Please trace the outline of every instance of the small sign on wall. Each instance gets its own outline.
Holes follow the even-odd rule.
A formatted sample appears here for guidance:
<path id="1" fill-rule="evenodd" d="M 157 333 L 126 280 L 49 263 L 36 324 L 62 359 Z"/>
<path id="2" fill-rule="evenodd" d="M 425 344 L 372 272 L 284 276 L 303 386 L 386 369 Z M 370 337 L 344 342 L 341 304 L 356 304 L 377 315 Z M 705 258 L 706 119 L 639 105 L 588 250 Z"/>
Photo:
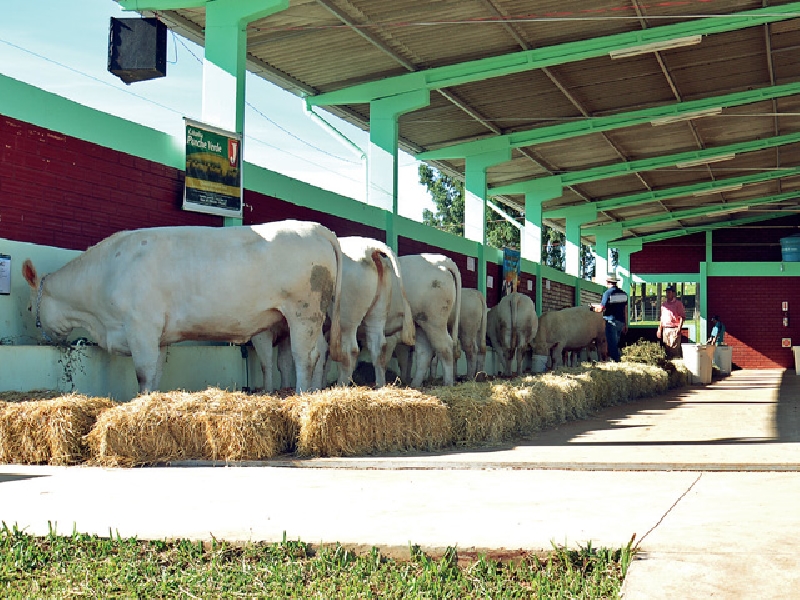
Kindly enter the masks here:
<path id="1" fill-rule="evenodd" d="M 527 283 L 527 290 L 532 292 L 533 288 L 532 280 L 528 280 Z"/>
<path id="2" fill-rule="evenodd" d="M 185 119 L 186 133 L 186 161 L 183 210 L 199 212 L 237 218 L 243 218 L 243 199 L 241 135 L 206 125 L 189 119 Z"/>
<path id="3" fill-rule="evenodd" d="M 489 275 L 487 275 L 487 280 L 486 278 L 487 284 L 487 288 L 493 288 L 493 276 Z"/>
<path id="4" fill-rule="evenodd" d="M 11 255 L 0 254 L 0 294 L 9 296 L 11 288 Z"/>
<path id="5" fill-rule="evenodd" d="M 469 257 L 468 255 L 467 260 L 467 270 L 470 271 L 475 271 L 476 269 L 476 259 L 473 257 Z"/>
<path id="6" fill-rule="evenodd" d="M 791 348 L 792 346 L 791 338 L 782 338 L 781 345 L 782 348 Z"/>
<path id="7" fill-rule="evenodd" d="M 782 304 L 782 311 L 786 312 L 787 310 L 788 312 L 788 303 L 787 301 L 783 301 Z"/>

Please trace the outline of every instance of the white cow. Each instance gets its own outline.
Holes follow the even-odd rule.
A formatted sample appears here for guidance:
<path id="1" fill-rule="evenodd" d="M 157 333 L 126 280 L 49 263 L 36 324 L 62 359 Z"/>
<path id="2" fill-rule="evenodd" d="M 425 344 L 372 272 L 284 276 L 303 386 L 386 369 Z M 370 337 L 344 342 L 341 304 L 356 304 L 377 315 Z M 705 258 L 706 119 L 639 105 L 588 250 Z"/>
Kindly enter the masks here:
<path id="1" fill-rule="evenodd" d="M 489 310 L 487 321 L 487 336 L 499 360 L 500 366 L 499 372 L 509 377 L 513 374 L 512 361 L 516 358 L 517 371 L 522 372 L 524 356 L 527 348 L 537 333 L 538 321 L 533 300 L 529 297 L 519 292 L 514 292 L 502 298 L 500 302 Z"/>
<path id="2" fill-rule="evenodd" d="M 406 296 L 411 307 L 416 328 L 416 342 L 414 348 L 416 363 L 411 387 L 420 387 L 429 368 L 435 351 L 443 366 L 443 383 L 447 386 L 454 385 L 455 363 L 459 355 L 458 343 L 459 317 L 461 309 L 461 277 L 459 269 L 453 260 L 441 254 L 420 254 L 399 257 L 398 261 L 400 265 Z M 396 336 L 387 336 L 387 349 L 392 352 L 399 341 Z M 398 360 L 403 368 L 401 352 L 398 347 Z M 410 364 L 406 364 L 404 370 L 407 377 Z"/>
<path id="3" fill-rule="evenodd" d="M 466 376 L 468 380 L 474 379 L 478 371 L 483 371 L 485 367 L 486 343 L 486 331 L 487 313 L 485 297 L 479 290 L 471 288 L 463 288 L 459 323 L 458 338 L 466 358 L 467 366 Z M 435 356 L 431 365 L 431 373 L 436 374 L 438 367 L 438 360 Z"/>
<path id="4" fill-rule="evenodd" d="M 264 391 L 273 391 L 276 387 L 273 380 L 273 359 L 274 349 L 277 345 L 277 362 L 278 370 L 281 376 L 281 387 L 288 387 L 293 366 L 288 323 L 284 317 L 265 330 L 255 335 L 251 341 L 259 359 L 262 372 Z M 315 379 L 312 383 L 312 388 L 321 387 L 322 382 Z"/>
<path id="5" fill-rule="evenodd" d="M 483 371 L 485 366 L 487 314 L 485 297 L 479 290 L 465 287 L 462 291 L 462 296 L 458 336 L 467 361 L 467 376 L 468 380 L 474 379 L 478 371 Z"/>
<path id="6" fill-rule="evenodd" d="M 339 363 L 338 383 L 342 385 L 350 384 L 359 353 L 359 340 L 368 350 L 375 369 L 377 387 L 384 386 L 387 361 L 385 331 L 388 322 L 393 334 L 396 330 L 404 343 L 413 345 L 415 331 L 410 307 L 403 291 L 401 275 L 395 254 L 386 244 L 370 238 L 353 236 L 338 238 L 343 254 L 342 294 L 340 320 L 344 361 Z M 272 389 L 272 365 L 273 347 L 278 345 L 278 369 L 286 386 L 287 359 L 291 367 L 291 356 L 287 358 L 288 326 L 284 320 L 254 337 L 252 341 L 261 362 L 261 367 L 267 389 Z M 314 387 L 321 387 L 326 369 L 321 364 L 314 374 Z M 393 284 L 397 286 L 398 312 L 392 314 Z M 325 355 L 326 347 L 320 350 Z"/>
<path id="7" fill-rule="evenodd" d="M 46 335 L 63 340 L 76 326 L 86 328 L 93 340 L 108 351 L 132 356 L 141 394 L 158 388 L 168 345 L 185 340 L 245 342 L 285 317 L 290 330 L 292 352 L 296 367 L 298 392 L 311 389 L 312 373 L 319 358 L 318 344 L 326 312 L 332 301 L 331 354 L 341 357 L 340 308 L 342 273 L 342 253 L 337 239 L 329 229 L 313 222 L 285 221 L 246 227 L 168 227 L 119 232 L 98 243 L 60 269 L 40 278 L 29 259 L 23 265 L 23 274 L 31 288 L 31 309 L 35 311 L 36 321 Z"/>
<path id="8" fill-rule="evenodd" d="M 557 368 L 563 364 L 564 352 L 571 350 L 578 350 L 595 345 L 601 359 L 605 359 L 606 347 L 605 322 L 601 313 L 596 312 L 586 306 L 579 306 L 548 312 L 542 315 L 539 321 L 539 330 L 532 344 L 534 354 L 549 356 L 553 367 Z"/>
<path id="9" fill-rule="evenodd" d="M 385 374 L 387 363 L 390 357 L 386 352 L 386 335 L 387 324 L 399 334 L 403 343 L 413 345 L 415 341 L 415 332 L 411 309 L 405 295 L 402 277 L 396 255 L 386 244 L 370 238 L 354 236 L 339 238 L 344 257 L 344 265 L 341 310 L 341 331 L 344 360 L 340 362 L 338 383 L 343 384 L 350 383 L 359 353 L 358 338 L 362 340 L 368 351 L 376 373 L 376 385 L 380 387 L 386 385 Z M 393 302 L 396 298 L 396 311 L 392 311 Z"/>

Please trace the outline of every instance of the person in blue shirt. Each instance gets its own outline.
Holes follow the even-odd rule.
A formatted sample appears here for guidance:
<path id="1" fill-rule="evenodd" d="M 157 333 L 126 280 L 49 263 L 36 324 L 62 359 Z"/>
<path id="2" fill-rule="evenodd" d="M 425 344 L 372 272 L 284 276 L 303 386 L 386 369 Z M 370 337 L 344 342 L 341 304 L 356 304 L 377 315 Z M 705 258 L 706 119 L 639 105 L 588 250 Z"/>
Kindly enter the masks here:
<path id="1" fill-rule="evenodd" d="M 714 315 L 711 319 L 712 330 L 706 344 L 721 346 L 724 345 L 725 325 L 720 321 L 720 316 Z"/>
<path id="2" fill-rule="evenodd" d="M 628 331 L 628 294 L 617 286 L 618 279 L 615 273 L 608 273 L 607 280 L 608 288 L 602 297 L 600 304 L 600 310 L 604 311 L 604 318 L 606 322 L 606 333 L 609 357 L 616 362 L 621 362 L 619 347 L 620 336 Z"/>

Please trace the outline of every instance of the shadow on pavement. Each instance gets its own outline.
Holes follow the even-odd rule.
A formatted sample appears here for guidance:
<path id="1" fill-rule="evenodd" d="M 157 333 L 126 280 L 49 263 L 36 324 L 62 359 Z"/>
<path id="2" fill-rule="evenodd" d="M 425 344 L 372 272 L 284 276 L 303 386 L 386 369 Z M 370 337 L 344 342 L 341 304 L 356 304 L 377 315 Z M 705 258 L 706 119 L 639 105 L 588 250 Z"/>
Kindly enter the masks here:
<path id="1" fill-rule="evenodd" d="M 36 478 L 41 477 L 45 477 L 49 475 L 18 474 L 10 473 L 0 473 L 0 483 L 4 483 L 23 480 Z"/>
<path id="2" fill-rule="evenodd" d="M 777 433 L 778 440 L 782 442 L 800 442 L 800 377 L 793 370 L 786 370 L 782 377 L 778 394 L 775 429 Z"/>

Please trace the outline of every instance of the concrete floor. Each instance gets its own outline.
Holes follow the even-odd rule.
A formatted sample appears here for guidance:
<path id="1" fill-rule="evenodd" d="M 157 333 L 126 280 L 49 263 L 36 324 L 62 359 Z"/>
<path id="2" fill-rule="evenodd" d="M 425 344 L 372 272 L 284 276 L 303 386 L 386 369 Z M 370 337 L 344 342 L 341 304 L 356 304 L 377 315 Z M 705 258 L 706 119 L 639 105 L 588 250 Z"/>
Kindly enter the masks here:
<path id="1" fill-rule="evenodd" d="M 433 552 L 455 545 L 461 552 L 482 551 L 503 555 L 561 545 L 625 546 L 634 535 L 639 551 L 623 586 L 625 599 L 692 598 L 793 598 L 800 589 L 800 510 L 800 378 L 793 371 L 740 371 L 706 386 L 691 386 L 662 396 L 607 409 L 587 420 L 571 423 L 511 446 L 430 454 L 342 459 L 277 460 L 246 466 L 175 465 L 168 468 L 121 469 L 0 465 L 0 520 L 38 534 L 46 534 L 51 522 L 65 535 L 73 531 L 141 537 L 280 541 L 284 536 L 312 543 L 341 543 L 356 547 L 379 546 L 384 553 L 405 556 L 411 543 Z"/>

